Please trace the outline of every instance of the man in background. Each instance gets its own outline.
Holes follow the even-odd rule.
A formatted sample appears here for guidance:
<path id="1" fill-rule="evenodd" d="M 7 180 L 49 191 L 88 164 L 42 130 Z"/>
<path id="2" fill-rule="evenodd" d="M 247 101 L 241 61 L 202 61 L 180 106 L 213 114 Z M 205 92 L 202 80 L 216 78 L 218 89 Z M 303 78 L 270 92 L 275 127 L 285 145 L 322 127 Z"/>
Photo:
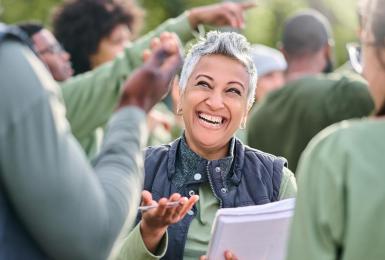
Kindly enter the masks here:
<path id="1" fill-rule="evenodd" d="M 335 73 L 326 74 L 322 72 L 330 72 L 332 67 L 331 56 L 332 51 L 331 46 L 332 40 L 330 26 L 326 18 L 317 11 L 312 10 L 298 13 L 288 19 L 284 26 L 282 40 L 282 51 L 288 63 L 285 86 L 278 90 L 272 92 L 261 102 L 257 103 L 249 119 L 249 123 L 247 127 L 247 139 L 250 146 L 276 155 L 285 157 L 288 161 L 290 169 L 295 173 L 300 155 L 312 137 L 327 126 L 345 119 L 367 116 L 373 109 L 373 101 L 367 89 L 366 83 L 359 78 Z"/>

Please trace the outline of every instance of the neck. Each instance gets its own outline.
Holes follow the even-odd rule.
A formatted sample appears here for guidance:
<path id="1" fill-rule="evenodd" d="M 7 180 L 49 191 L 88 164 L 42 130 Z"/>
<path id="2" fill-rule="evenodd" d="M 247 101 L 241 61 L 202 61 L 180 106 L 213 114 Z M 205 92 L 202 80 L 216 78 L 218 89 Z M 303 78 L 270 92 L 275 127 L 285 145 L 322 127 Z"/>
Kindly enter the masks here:
<path id="1" fill-rule="evenodd" d="M 224 146 L 220 147 L 210 148 L 212 147 L 205 147 L 198 144 L 196 144 L 189 138 L 187 134 L 185 134 L 185 140 L 188 146 L 193 152 L 197 154 L 201 157 L 207 160 L 218 160 L 223 158 L 227 156 L 228 154 L 229 147 L 230 141 L 225 144 Z"/>
<path id="2" fill-rule="evenodd" d="M 290 59 L 292 60 L 288 60 L 288 68 L 286 72 L 285 77 L 286 82 L 287 82 L 301 78 L 305 76 L 313 75 L 318 74 L 322 72 L 326 65 L 326 61 L 324 58 L 317 56 L 319 55 L 313 55 L 315 56 L 310 56 L 295 58 Z"/>

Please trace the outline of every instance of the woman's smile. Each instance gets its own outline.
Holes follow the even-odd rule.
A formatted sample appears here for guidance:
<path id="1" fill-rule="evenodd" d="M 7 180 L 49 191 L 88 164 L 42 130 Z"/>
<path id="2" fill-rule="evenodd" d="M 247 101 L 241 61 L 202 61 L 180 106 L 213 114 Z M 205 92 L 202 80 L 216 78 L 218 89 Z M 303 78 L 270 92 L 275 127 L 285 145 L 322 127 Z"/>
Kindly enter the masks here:
<path id="1" fill-rule="evenodd" d="M 203 112 L 197 112 L 198 121 L 203 127 L 211 129 L 219 129 L 225 126 L 227 119 L 221 116 L 210 114 Z"/>

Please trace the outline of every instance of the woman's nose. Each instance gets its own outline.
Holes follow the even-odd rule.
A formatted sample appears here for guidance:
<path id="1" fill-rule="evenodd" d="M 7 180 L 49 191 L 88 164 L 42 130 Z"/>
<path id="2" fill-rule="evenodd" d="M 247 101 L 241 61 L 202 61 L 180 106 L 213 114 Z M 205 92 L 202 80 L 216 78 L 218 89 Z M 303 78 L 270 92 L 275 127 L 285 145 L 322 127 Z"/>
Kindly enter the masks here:
<path id="1" fill-rule="evenodd" d="M 213 110 L 220 109 L 224 107 L 224 102 L 223 97 L 221 93 L 211 93 L 208 97 L 206 101 L 207 105 L 209 105 Z"/>

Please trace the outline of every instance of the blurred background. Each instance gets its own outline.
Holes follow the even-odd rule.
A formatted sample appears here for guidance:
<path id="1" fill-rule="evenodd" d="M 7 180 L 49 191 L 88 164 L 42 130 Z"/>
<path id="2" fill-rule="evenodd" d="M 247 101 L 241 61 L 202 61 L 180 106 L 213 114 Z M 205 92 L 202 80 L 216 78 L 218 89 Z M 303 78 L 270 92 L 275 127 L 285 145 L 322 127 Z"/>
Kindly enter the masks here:
<path id="1" fill-rule="evenodd" d="M 275 47 L 277 42 L 279 41 L 280 29 L 286 17 L 299 9 L 310 7 L 316 9 L 328 17 L 333 27 L 335 42 L 335 51 L 336 65 L 338 66 L 344 63 L 347 59 L 347 53 L 345 48 L 346 42 L 356 41 L 357 16 L 356 15 L 356 0 L 258 0 L 259 7 L 252 10 L 247 13 L 246 22 L 246 27 L 243 32 L 251 43 L 260 43 Z M 63 0 L 0 0 L 0 21 L 8 23 L 15 23 L 19 21 L 32 19 L 40 21 L 50 28 L 50 17 L 52 8 Z M 168 18 L 177 16 L 184 11 L 192 7 L 214 3 L 223 1 L 207 0 L 137 0 L 137 3 L 142 6 L 146 13 L 142 34 L 152 29 Z"/>

